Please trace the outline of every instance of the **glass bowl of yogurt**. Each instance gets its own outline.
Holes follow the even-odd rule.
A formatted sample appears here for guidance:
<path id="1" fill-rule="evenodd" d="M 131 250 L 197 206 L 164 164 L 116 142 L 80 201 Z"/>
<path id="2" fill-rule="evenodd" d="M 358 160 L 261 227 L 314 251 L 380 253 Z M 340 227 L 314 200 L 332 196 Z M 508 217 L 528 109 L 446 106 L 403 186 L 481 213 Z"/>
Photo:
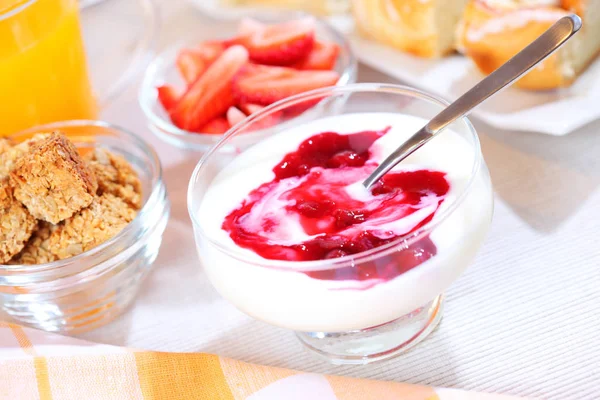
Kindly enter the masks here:
<path id="1" fill-rule="evenodd" d="M 482 245 L 492 219 L 493 195 L 489 174 L 482 156 L 476 131 L 465 117 L 397 166 L 368 191 L 360 184 L 386 156 L 448 104 L 444 101 L 421 91 L 402 86 L 370 83 L 333 87 L 308 92 L 277 102 L 233 127 L 199 162 L 189 182 L 188 203 L 201 265 L 218 292 L 243 312 L 267 323 L 294 331 L 308 349 L 337 364 L 363 364 L 392 357 L 414 346 L 432 332 L 442 317 L 443 292 L 464 271 Z M 219 150 L 238 137 L 260 129 L 274 119 L 279 122 L 256 145 L 225 155 Z M 292 118 L 295 113 L 327 98 L 328 106 L 308 118 Z"/>

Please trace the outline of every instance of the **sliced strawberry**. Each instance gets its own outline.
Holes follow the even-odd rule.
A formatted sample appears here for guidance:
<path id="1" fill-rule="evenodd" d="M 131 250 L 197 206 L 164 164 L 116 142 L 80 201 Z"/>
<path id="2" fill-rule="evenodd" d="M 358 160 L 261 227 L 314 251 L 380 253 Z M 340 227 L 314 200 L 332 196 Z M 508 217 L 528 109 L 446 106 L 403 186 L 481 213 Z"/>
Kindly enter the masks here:
<path id="1" fill-rule="evenodd" d="M 204 41 L 194 48 L 201 56 L 204 60 L 210 63 L 217 59 L 225 50 L 228 46 L 225 45 L 223 41 Z"/>
<path id="2" fill-rule="evenodd" d="M 202 57 L 200 53 L 192 49 L 184 49 L 178 54 L 176 62 L 177 67 L 183 78 L 185 82 L 189 84 L 193 82 L 205 71 L 207 67 L 206 63 Z"/>
<path id="3" fill-rule="evenodd" d="M 239 107 L 246 115 L 250 115 L 259 111 L 265 108 L 264 106 L 256 104 L 248 103 L 243 103 L 239 105 Z"/>
<path id="4" fill-rule="evenodd" d="M 293 65 L 294 68 L 305 70 L 311 69 L 314 70 L 332 70 L 335 66 L 340 47 L 337 44 L 328 42 L 315 41 L 312 51 L 303 59 Z"/>
<path id="5" fill-rule="evenodd" d="M 235 103 L 232 90 L 232 80 L 234 76 L 248 61 L 248 52 L 244 47 L 237 45 L 229 48 L 216 60 L 209 67 L 190 87 L 170 113 L 172 121 L 182 129 L 196 131 L 211 120 L 225 113 Z"/>
<path id="6" fill-rule="evenodd" d="M 157 93 L 158 99 L 166 111 L 168 111 L 174 107 L 177 103 L 179 101 L 180 95 L 175 88 L 169 85 L 163 85 L 157 87 Z"/>
<path id="7" fill-rule="evenodd" d="M 213 119 L 199 129 L 198 133 L 215 134 L 222 134 L 226 132 L 230 127 L 230 125 L 225 117 L 220 116 Z"/>
<path id="8" fill-rule="evenodd" d="M 193 82 L 222 54 L 225 49 L 225 45 L 221 42 L 211 41 L 206 41 L 193 48 L 185 49 L 179 53 L 176 62 L 177 66 L 185 82 L 189 84 Z"/>
<path id="9" fill-rule="evenodd" d="M 232 126 L 233 126 L 242 121 L 246 118 L 246 114 L 244 114 L 241 110 L 234 106 L 231 106 L 227 111 L 226 116 L 228 123 Z"/>
<path id="10" fill-rule="evenodd" d="M 283 114 L 279 111 L 275 112 L 272 112 L 268 115 L 263 117 L 258 121 L 254 122 L 254 123 L 246 129 L 249 131 L 254 131 L 269 128 L 274 126 L 280 122 Z M 250 116 L 255 113 L 260 111 L 265 108 L 264 106 L 250 103 L 243 103 L 238 106 L 246 115 Z"/>
<path id="11" fill-rule="evenodd" d="M 223 43 L 228 47 L 233 45 L 240 44 L 246 46 L 252 35 L 261 32 L 268 26 L 254 19 L 250 18 L 244 18 L 239 22 L 238 28 L 237 35 L 232 38 L 224 40 Z"/>
<path id="12" fill-rule="evenodd" d="M 313 18 L 308 17 L 296 20 L 268 26 L 261 30 L 247 36 L 244 44 L 249 51 L 251 60 L 261 64 L 274 65 L 288 65 L 298 61 L 308 55 L 312 49 L 314 42 L 315 23 Z"/>
<path id="13" fill-rule="evenodd" d="M 234 36 L 234 37 L 226 39 L 225 39 L 221 42 L 224 46 L 226 48 L 236 45 L 240 45 L 245 46 L 246 41 L 248 40 L 247 37 L 243 36 Z"/>
<path id="14" fill-rule="evenodd" d="M 339 74 L 334 71 L 301 71 L 291 68 L 250 65 L 245 68 L 234 78 L 233 89 L 235 96 L 239 103 L 252 103 L 264 105 L 268 105 L 283 98 L 310 90 L 333 85 L 339 80 Z"/>

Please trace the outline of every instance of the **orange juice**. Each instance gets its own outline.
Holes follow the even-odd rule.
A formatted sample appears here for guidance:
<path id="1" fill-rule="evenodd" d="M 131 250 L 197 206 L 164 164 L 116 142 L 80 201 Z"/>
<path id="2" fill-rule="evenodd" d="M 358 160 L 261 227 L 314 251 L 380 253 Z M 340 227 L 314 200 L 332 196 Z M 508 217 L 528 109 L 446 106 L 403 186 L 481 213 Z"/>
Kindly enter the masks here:
<path id="1" fill-rule="evenodd" d="M 96 117 L 97 109 L 89 80 L 78 15 L 78 0 L 0 0 L 0 136 L 42 123 L 70 119 L 92 119 Z"/>

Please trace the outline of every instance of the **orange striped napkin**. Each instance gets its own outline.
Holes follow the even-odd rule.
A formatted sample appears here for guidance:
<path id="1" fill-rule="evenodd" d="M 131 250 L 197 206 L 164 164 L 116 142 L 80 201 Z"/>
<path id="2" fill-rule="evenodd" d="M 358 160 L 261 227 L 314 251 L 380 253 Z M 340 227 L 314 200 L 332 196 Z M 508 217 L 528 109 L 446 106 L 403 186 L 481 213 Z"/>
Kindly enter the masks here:
<path id="1" fill-rule="evenodd" d="M 137 351 L 115 346 L 102 345 L 0 322 L 0 399 L 86 399 L 147 399 L 301 400 L 377 400 L 394 399 L 417 400 L 506 400 L 515 398 L 499 395 L 475 393 L 451 389 L 444 389 L 390 382 L 375 381 L 305 373 L 296 371 L 255 365 L 207 354 L 171 353 Z"/>

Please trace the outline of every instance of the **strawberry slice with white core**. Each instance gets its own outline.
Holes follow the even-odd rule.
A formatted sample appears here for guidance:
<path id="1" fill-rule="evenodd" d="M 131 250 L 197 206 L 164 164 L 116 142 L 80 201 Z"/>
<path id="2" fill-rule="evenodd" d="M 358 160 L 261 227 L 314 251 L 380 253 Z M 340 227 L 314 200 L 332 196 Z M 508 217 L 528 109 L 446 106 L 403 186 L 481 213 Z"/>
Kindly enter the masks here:
<path id="1" fill-rule="evenodd" d="M 176 64 L 178 69 L 184 80 L 188 84 L 193 82 L 206 70 L 207 66 L 206 63 L 199 53 L 193 49 L 183 49 L 178 55 L 176 60 Z"/>
<path id="2" fill-rule="evenodd" d="M 232 106 L 227 111 L 226 117 L 228 122 L 230 126 L 233 126 L 242 121 L 246 118 L 246 114 L 244 114 L 241 110 L 236 107 Z"/>
<path id="3" fill-rule="evenodd" d="M 209 61 L 213 61 L 221 55 L 226 48 L 222 41 L 212 40 L 202 42 L 194 48 L 202 57 L 204 59 Z"/>
<path id="4" fill-rule="evenodd" d="M 202 75 L 215 60 L 222 54 L 226 47 L 223 43 L 214 41 L 206 41 L 193 48 L 182 50 L 179 54 L 176 61 L 177 66 L 184 80 L 187 84 L 191 84 Z"/>
<path id="5" fill-rule="evenodd" d="M 239 105 L 239 108 L 248 116 L 261 110 L 265 108 L 264 106 L 256 104 L 248 103 L 243 103 Z"/>
<path id="6" fill-rule="evenodd" d="M 272 112 L 268 115 L 264 116 L 259 120 L 254 122 L 254 123 L 246 129 L 249 131 L 253 131 L 270 128 L 276 125 L 281 122 L 282 116 L 281 110 L 277 112 Z M 246 115 L 251 116 L 256 113 L 264 109 L 266 107 L 261 105 L 249 103 L 243 103 L 238 106 Z"/>
<path id="7" fill-rule="evenodd" d="M 191 131 L 196 131 L 211 120 L 224 114 L 235 103 L 232 90 L 232 78 L 248 62 L 248 51 L 240 45 L 236 45 L 229 48 L 224 52 L 210 66 L 188 89 L 176 106 L 170 112 L 172 121 L 180 128 Z"/>
<path id="8" fill-rule="evenodd" d="M 274 102 L 296 94 L 315 89 L 334 85 L 339 80 L 339 74 L 334 71 L 312 71 L 314 70 L 301 71 L 291 68 L 254 65 L 248 65 L 234 78 L 233 89 L 235 96 L 239 103 L 251 103 L 263 105 L 268 105 Z"/>
<path id="9" fill-rule="evenodd" d="M 158 99 L 166 111 L 168 111 L 174 107 L 177 103 L 179 101 L 180 95 L 175 88 L 169 85 L 163 85 L 157 87 L 157 93 Z"/>
<path id="10" fill-rule="evenodd" d="M 262 31 L 268 26 L 254 19 L 250 18 L 243 18 L 240 22 L 238 26 L 237 35 L 232 38 L 224 40 L 222 43 L 227 47 L 234 45 L 239 44 L 246 46 L 250 40 L 251 36 Z"/>
<path id="11" fill-rule="evenodd" d="M 274 25 L 270 25 L 247 36 L 244 40 L 244 44 L 248 50 L 252 61 L 263 64 L 272 65 L 288 65 L 298 61 L 307 56 L 311 51 L 314 45 L 315 27 L 315 19 L 310 17 L 299 19 Z"/>

